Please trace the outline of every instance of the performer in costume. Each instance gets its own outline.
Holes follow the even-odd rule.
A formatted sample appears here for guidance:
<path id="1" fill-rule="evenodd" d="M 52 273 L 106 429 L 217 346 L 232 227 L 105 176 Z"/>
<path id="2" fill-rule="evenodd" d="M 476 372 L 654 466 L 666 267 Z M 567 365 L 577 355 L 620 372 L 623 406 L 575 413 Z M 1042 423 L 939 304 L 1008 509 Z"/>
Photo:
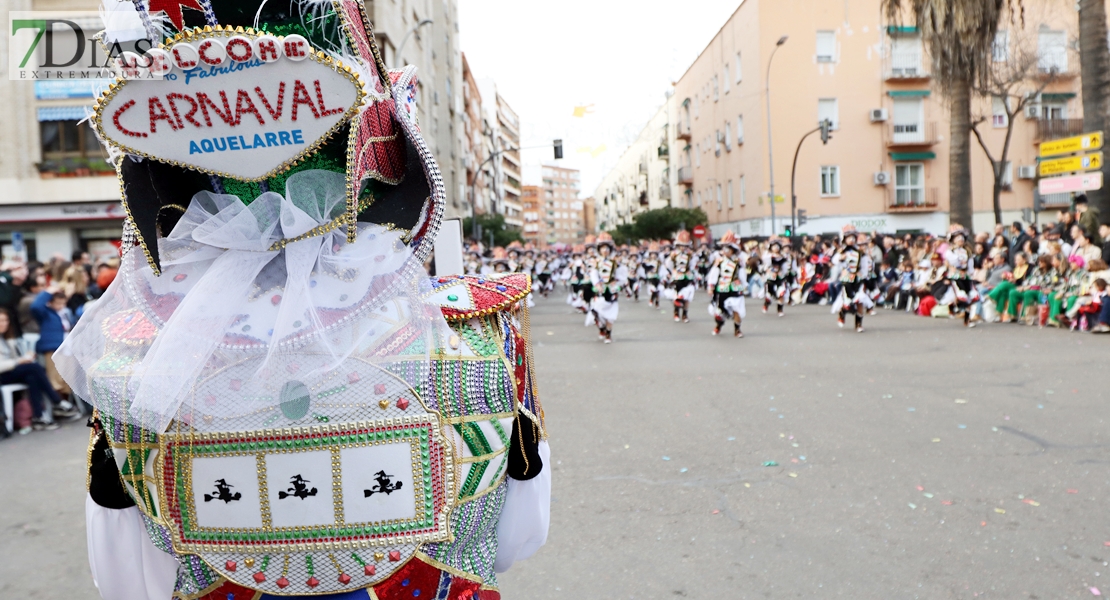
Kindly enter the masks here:
<path id="1" fill-rule="evenodd" d="M 689 231 L 683 230 L 676 233 L 675 248 L 668 261 L 667 268 L 669 275 L 669 286 L 666 296 L 674 302 L 674 322 L 689 322 L 688 313 L 690 301 L 694 298 L 696 289 L 695 278 L 691 262 L 692 256 L 690 249 L 691 245 L 691 237 Z"/>
<path id="2" fill-rule="evenodd" d="M 238 93 L 237 107 L 255 106 L 234 123 L 179 120 L 158 100 L 197 93 L 175 65 L 176 79 L 118 81 L 98 100 L 91 124 L 112 149 L 127 215 L 120 272 L 103 297 L 84 314 L 53 359 L 75 393 L 96 407 L 88 460 L 87 535 L 93 580 L 106 600 L 348 599 L 499 598 L 496 574 L 533 552 L 546 538 L 549 459 L 529 340 L 527 275 L 426 277 L 422 265 L 432 248 L 445 203 L 442 179 L 415 122 L 415 69 L 384 70 L 363 7 L 355 1 L 275 3 L 203 0 L 204 11 L 187 10 L 166 22 L 182 32 L 165 43 L 186 53 L 215 38 L 232 61 L 260 53 L 249 69 L 212 70 L 203 81 L 214 97 Z M 241 144 L 233 161 L 218 152 L 181 153 L 180 127 L 213 148 L 211 138 Z M 295 134 L 276 120 L 300 109 Z M 108 43 L 132 41 L 121 32 L 107 31 Z M 146 3 L 138 3 L 142 23 L 150 23 Z M 304 143 L 266 145 L 269 137 Z"/>
<path id="3" fill-rule="evenodd" d="M 615 246 L 609 233 L 601 232 L 597 238 L 597 248 L 598 256 L 596 265 L 590 274 L 590 282 L 594 292 L 587 323 L 597 325 L 599 332 L 599 338 L 607 344 L 612 343 L 612 329 L 618 315 L 619 307 L 619 293 L 622 286 L 618 271 L 622 268 L 612 254 Z"/>
<path id="4" fill-rule="evenodd" d="M 714 336 L 719 335 L 726 320 L 731 319 L 734 325 L 734 337 L 742 338 L 741 321 L 746 315 L 744 295 L 747 285 L 744 261 L 738 239 L 730 229 L 720 239 L 720 252 L 707 275 L 707 283 L 712 296 L 710 312 L 716 323 L 713 332 Z"/>
<path id="5" fill-rule="evenodd" d="M 658 308 L 660 294 L 662 289 L 661 278 L 664 267 L 659 255 L 659 245 L 655 242 L 650 242 L 646 258 L 641 262 L 639 278 L 646 283 L 649 295 L 649 302 L 651 306 Z"/>
<path id="6" fill-rule="evenodd" d="M 586 288 L 589 284 L 589 275 L 585 259 L 585 249 L 583 245 L 575 245 L 571 260 L 568 267 L 570 271 L 569 281 L 571 289 L 566 302 L 585 315 L 588 311 L 588 302 L 586 298 Z"/>
<path id="7" fill-rule="evenodd" d="M 763 258 L 763 271 L 765 278 L 765 294 L 762 312 L 766 314 L 773 299 L 777 305 L 777 313 L 780 318 L 784 315 L 783 309 L 784 303 L 789 300 L 790 286 L 792 282 L 791 273 L 791 258 L 782 253 L 782 244 L 778 239 L 770 240 L 768 251 Z"/>
<path id="8" fill-rule="evenodd" d="M 938 303 L 955 307 L 951 314 L 962 313 L 964 326 L 970 328 L 976 325 L 970 321 L 971 315 L 971 305 L 980 300 L 970 275 L 972 260 L 970 251 L 966 244 L 968 232 L 958 225 L 954 225 L 953 229 L 948 236 L 949 246 L 944 256 L 947 267 L 947 275 L 948 289 Z"/>
<path id="9" fill-rule="evenodd" d="M 839 280 L 842 286 L 838 299 L 833 305 L 833 312 L 838 314 L 838 326 L 842 328 L 845 323 L 845 316 L 848 311 L 854 312 L 855 318 L 855 328 L 858 334 L 863 332 L 863 315 L 872 305 L 863 283 L 871 273 L 870 257 L 859 248 L 866 241 L 863 235 L 858 233 L 849 225 L 844 228 L 843 246 L 840 252 L 834 259 L 839 269 Z"/>

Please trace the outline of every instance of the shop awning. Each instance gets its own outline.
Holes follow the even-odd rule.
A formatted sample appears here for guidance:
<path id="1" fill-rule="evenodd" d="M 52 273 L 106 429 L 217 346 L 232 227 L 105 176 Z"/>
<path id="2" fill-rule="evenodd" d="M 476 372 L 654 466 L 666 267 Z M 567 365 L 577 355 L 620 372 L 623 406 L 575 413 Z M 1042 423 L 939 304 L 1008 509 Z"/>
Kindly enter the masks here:
<path id="1" fill-rule="evenodd" d="M 886 28 L 888 34 L 913 34 L 918 32 L 918 28 L 915 26 L 897 26 L 891 25 Z"/>
<path id="2" fill-rule="evenodd" d="M 890 155 L 893 161 L 912 161 L 931 160 L 936 158 L 935 152 L 919 152 L 901 153 L 891 152 Z"/>
<path id="3" fill-rule="evenodd" d="M 1053 102 L 1066 101 L 1074 98 L 1078 95 L 1075 93 L 1043 93 L 1041 96 L 1042 101 Z"/>
<path id="4" fill-rule="evenodd" d="M 84 106 L 51 106 L 47 107 L 39 107 L 37 110 L 37 117 L 38 121 L 81 120 L 85 119 L 89 111 L 88 107 Z"/>
<path id="5" fill-rule="evenodd" d="M 890 97 L 926 97 L 930 96 L 931 92 L 930 90 L 892 90 L 887 92 Z"/>

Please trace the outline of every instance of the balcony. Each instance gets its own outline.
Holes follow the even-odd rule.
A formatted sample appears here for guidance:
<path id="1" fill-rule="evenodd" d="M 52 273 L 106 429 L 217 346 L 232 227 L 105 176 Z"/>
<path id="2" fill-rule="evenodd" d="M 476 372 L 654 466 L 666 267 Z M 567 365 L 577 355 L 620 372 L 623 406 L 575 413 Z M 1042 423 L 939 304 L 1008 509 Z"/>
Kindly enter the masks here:
<path id="1" fill-rule="evenodd" d="M 919 47 L 914 49 L 895 49 L 887 59 L 884 71 L 885 79 L 890 82 L 917 82 L 930 79 L 930 75 L 924 65 L 924 56 L 923 50 Z"/>
<path id="2" fill-rule="evenodd" d="M 693 180 L 692 168 L 688 166 L 684 166 L 679 168 L 677 174 L 679 183 L 688 186 L 692 186 Z"/>
<path id="3" fill-rule="evenodd" d="M 658 196 L 660 200 L 670 201 L 671 197 L 671 189 L 670 185 L 662 184 L 659 189 Z"/>
<path id="4" fill-rule="evenodd" d="M 920 146 L 929 146 L 937 144 L 936 122 L 917 123 L 900 123 L 891 124 L 888 131 L 889 135 L 887 145 L 889 147 Z"/>
<path id="5" fill-rule="evenodd" d="M 1044 141 L 1069 137 L 1084 134 L 1083 119 L 1037 119 L 1036 141 Z"/>
<path id="6" fill-rule="evenodd" d="M 689 142 L 692 138 L 691 127 L 687 124 L 680 123 L 676 125 L 676 138 L 682 140 Z"/>
<path id="7" fill-rule="evenodd" d="M 939 210 L 938 193 L 937 188 L 911 188 L 896 189 L 892 188 L 889 193 L 886 212 L 897 213 L 934 212 Z"/>

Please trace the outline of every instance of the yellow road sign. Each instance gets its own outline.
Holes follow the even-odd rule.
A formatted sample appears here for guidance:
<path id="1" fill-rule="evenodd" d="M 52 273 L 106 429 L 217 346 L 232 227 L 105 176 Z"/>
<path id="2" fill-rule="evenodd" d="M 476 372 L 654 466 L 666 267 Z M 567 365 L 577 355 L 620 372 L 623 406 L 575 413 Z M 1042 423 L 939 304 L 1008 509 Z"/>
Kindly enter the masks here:
<path id="1" fill-rule="evenodd" d="M 1048 160 L 1041 162 L 1039 171 L 1041 176 L 1047 176 L 1073 172 L 1101 169 L 1103 164 L 1103 152 L 1097 152 L 1092 154 Z"/>
<path id="2" fill-rule="evenodd" d="M 1103 132 L 1099 131 L 1084 134 L 1079 136 L 1043 142 L 1039 145 L 1040 157 L 1047 157 L 1082 152 L 1087 152 L 1100 149 L 1103 145 Z"/>

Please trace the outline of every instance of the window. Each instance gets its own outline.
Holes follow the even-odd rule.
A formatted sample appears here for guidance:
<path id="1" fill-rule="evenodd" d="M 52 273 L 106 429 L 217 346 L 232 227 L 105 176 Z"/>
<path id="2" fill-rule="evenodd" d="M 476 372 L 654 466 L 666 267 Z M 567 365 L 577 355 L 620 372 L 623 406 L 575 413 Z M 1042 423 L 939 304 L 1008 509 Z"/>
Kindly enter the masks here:
<path id="1" fill-rule="evenodd" d="M 1067 45 L 1067 35 L 1065 31 L 1056 31 L 1043 29 L 1039 32 L 1038 57 L 1038 65 L 1041 72 L 1066 72 L 1068 67 Z"/>
<path id="2" fill-rule="evenodd" d="M 997 32 L 992 45 L 992 58 L 995 62 L 1002 63 L 1007 62 L 1009 50 L 1009 31 L 1001 30 Z"/>
<path id="3" fill-rule="evenodd" d="M 700 113 L 699 108 L 699 101 L 697 96 L 693 97 L 694 118 L 697 119 Z"/>
<path id="4" fill-rule="evenodd" d="M 737 119 L 737 131 L 736 136 L 737 144 L 744 144 L 744 136 L 743 117 L 741 114 Z"/>
<path id="5" fill-rule="evenodd" d="M 712 83 L 712 87 L 713 101 L 715 102 L 719 101 L 719 95 L 720 97 L 719 89 L 719 85 L 718 76 L 714 75 Z"/>
<path id="6" fill-rule="evenodd" d="M 723 69 L 723 76 L 722 80 L 724 93 L 728 94 L 730 90 L 730 86 L 729 79 L 730 81 L 729 72 L 729 67 L 726 62 Z"/>
<path id="7" fill-rule="evenodd" d="M 727 184 L 727 205 L 729 209 L 732 209 L 734 205 L 733 202 L 733 183 L 730 179 Z"/>
<path id="8" fill-rule="evenodd" d="M 701 158 L 700 160 L 701 152 L 700 142 L 697 146 L 696 152 L 694 153 L 695 161 L 695 166 L 700 167 L 701 165 Z"/>
<path id="9" fill-rule="evenodd" d="M 992 98 L 992 126 L 996 128 L 1005 128 L 1008 124 L 1008 99 L 994 95 Z"/>
<path id="10" fill-rule="evenodd" d="M 1041 118 L 1047 120 L 1068 119 L 1066 101 L 1043 101 L 1041 105 Z"/>
<path id="11" fill-rule="evenodd" d="M 827 98 L 818 100 L 818 105 L 819 112 L 818 117 L 818 122 L 826 120 L 832 121 L 832 129 L 835 130 L 839 128 L 838 107 L 838 101 L 834 98 Z"/>
<path id="12" fill-rule="evenodd" d="M 739 180 L 740 190 L 740 206 L 746 206 L 746 185 L 745 176 L 741 175 Z"/>
<path id="13" fill-rule="evenodd" d="M 700 206 L 702 205 L 702 194 L 699 190 L 699 192 L 697 192 L 697 205 Z"/>
<path id="14" fill-rule="evenodd" d="M 891 73 L 894 77 L 916 77 L 924 72 L 922 60 L 923 54 L 921 37 L 914 35 L 899 35 L 892 38 Z"/>
<path id="15" fill-rule="evenodd" d="M 720 130 L 717 129 L 714 142 L 714 150 L 715 156 L 720 156 L 721 152 L 721 145 L 722 135 Z"/>
<path id="16" fill-rule="evenodd" d="M 734 64 L 735 70 L 735 82 L 739 84 L 742 80 L 741 59 L 741 53 L 737 51 L 736 55 L 736 59 Z"/>
<path id="17" fill-rule="evenodd" d="M 836 46 L 835 32 L 831 31 L 818 31 L 816 35 L 816 58 L 817 62 L 826 63 L 834 62 Z"/>
<path id="18" fill-rule="evenodd" d="M 895 206 L 919 206 L 924 204 L 924 166 L 921 162 L 912 164 L 897 164 L 895 168 Z"/>
<path id="19" fill-rule="evenodd" d="M 821 196 L 826 197 L 835 197 L 840 195 L 839 166 L 821 166 Z"/>
<path id="20" fill-rule="evenodd" d="M 717 184 L 716 189 L 716 197 L 717 209 L 718 211 L 722 210 L 722 186 L 719 184 Z"/>
<path id="21" fill-rule="evenodd" d="M 731 124 L 727 122 L 725 124 L 724 138 L 726 151 L 731 151 L 732 145 Z"/>
<path id="22" fill-rule="evenodd" d="M 96 138 L 88 122 L 80 123 L 76 120 L 52 120 L 40 122 L 40 129 L 43 160 L 70 158 L 101 158 L 106 156 L 106 152 Z"/>
<path id="23" fill-rule="evenodd" d="M 893 103 L 892 122 L 893 141 L 897 143 L 912 143 L 925 141 L 925 129 L 923 125 L 923 117 L 924 103 L 921 98 L 895 98 Z"/>

